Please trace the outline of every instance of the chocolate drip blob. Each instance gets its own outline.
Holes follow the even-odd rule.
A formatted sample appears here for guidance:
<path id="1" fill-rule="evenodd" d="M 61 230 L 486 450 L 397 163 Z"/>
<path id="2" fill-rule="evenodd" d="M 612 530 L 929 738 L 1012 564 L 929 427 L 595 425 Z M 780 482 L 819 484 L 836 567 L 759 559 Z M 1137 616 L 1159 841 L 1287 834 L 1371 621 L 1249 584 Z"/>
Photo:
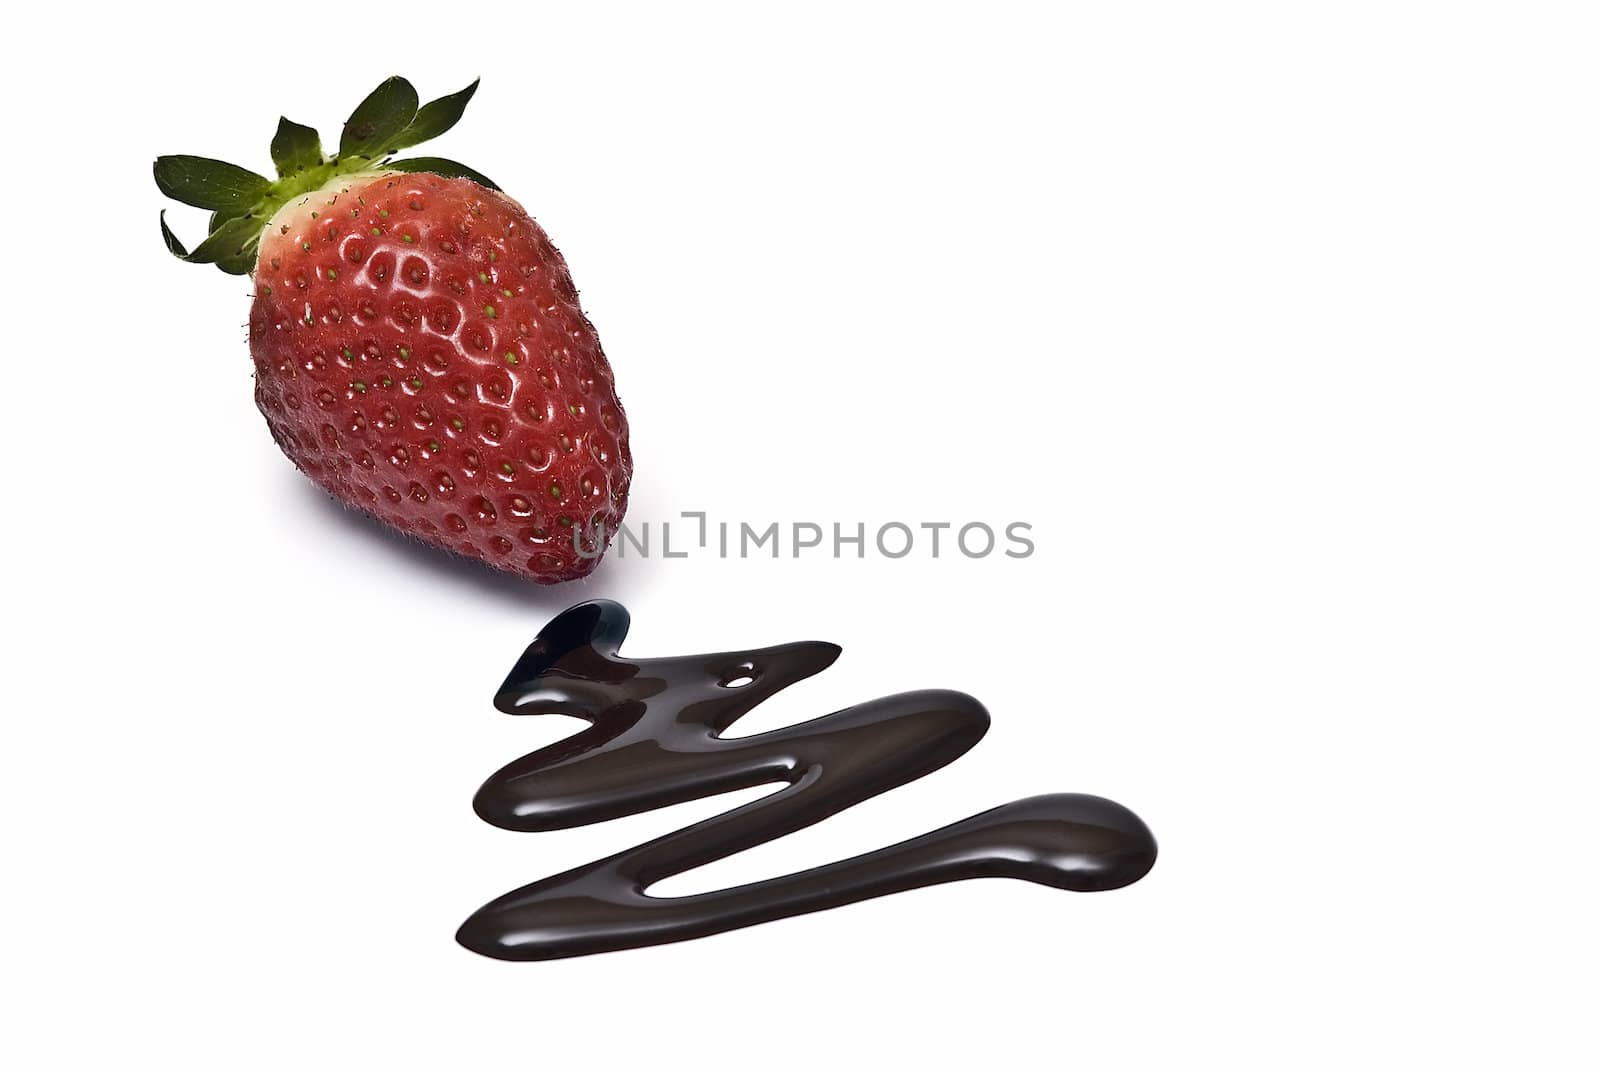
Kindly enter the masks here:
<path id="1" fill-rule="evenodd" d="M 960 692 L 931 690 L 890 695 L 760 735 L 724 739 L 720 734 L 766 698 L 831 666 L 842 649 L 826 642 L 800 642 L 761 649 L 679 657 L 635 658 L 618 654 L 629 625 L 628 611 L 613 601 L 592 601 L 567 609 L 545 627 L 516 664 L 494 700 L 498 710 L 517 715 L 560 713 L 587 720 L 589 727 L 502 767 L 478 790 L 473 807 L 484 820 L 511 831 L 541 831 L 581 826 L 753 786 L 787 782 L 779 791 L 636 847 L 519 888 L 484 905 L 461 926 L 456 939 L 468 949 L 506 961 L 555 959 L 685 940 L 937 883 L 980 877 L 1012 877 L 1079 892 L 1115 889 L 1139 880 L 1155 862 L 1156 842 L 1140 818 L 1118 803 L 1085 794 L 1051 794 L 1008 803 L 890 847 L 789 875 L 718 891 L 673 897 L 648 896 L 651 884 L 814 824 L 857 803 L 933 772 L 971 749 L 987 731 L 990 716 L 978 701 Z"/>

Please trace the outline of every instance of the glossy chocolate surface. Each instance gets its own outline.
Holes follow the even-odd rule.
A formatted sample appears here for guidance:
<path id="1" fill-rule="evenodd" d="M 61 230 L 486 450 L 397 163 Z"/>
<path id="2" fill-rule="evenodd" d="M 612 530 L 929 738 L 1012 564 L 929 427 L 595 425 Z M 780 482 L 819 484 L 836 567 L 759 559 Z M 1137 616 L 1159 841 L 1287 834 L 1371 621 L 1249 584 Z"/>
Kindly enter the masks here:
<path id="1" fill-rule="evenodd" d="M 767 697 L 832 665 L 841 648 L 821 641 L 687 657 L 635 658 L 618 654 L 630 620 L 621 604 L 599 600 L 572 607 L 550 622 L 518 661 L 496 697 L 496 707 L 509 714 L 561 713 L 587 719 L 588 728 L 501 768 L 482 786 L 473 803 L 482 819 L 509 830 L 538 831 L 585 825 L 729 791 L 784 781 L 790 787 L 655 840 L 506 893 L 475 912 L 457 932 L 460 944 L 483 955 L 510 960 L 553 959 L 689 939 L 913 888 L 973 877 L 1014 877 L 1073 891 L 1107 890 L 1130 884 L 1148 872 L 1157 856 L 1154 838 L 1138 816 L 1115 802 L 1083 794 L 1042 795 L 1003 805 L 899 844 L 829 865 L 725 890 L 668 898 L 647 896 L 650 884 L 797 830 L 944 766 L 977 744 L 989 726 L 988 713 L 973 697 L 953 691 L 916 691 L 875 699 L 803 723 L 748 737 L 722 739 L 719 734 Z"/>

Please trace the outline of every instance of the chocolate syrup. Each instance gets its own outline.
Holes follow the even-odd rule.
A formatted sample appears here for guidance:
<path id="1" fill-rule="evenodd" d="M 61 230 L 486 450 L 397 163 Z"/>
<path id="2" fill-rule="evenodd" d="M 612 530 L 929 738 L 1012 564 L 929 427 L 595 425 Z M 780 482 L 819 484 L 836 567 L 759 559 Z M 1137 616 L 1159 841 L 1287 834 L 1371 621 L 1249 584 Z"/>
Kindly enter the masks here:
<path id="1" fill-rule="evenodd" d="M 569 608 L 546 626 L 516 664 L 495 698 L 496 707 L 508 714 L 562 713 L 586 719 L 590 727 L 508 764 L 481 786 L 473 805 L 482 819 L 509 830 L 534 831 L 576 827 L 752 786 L 787 781 L 790 787 L 647 843 L 517 889 L 486 904 L 462 924 L 456 939 L 470 950 L 509 961 L 555 959 L 693 938 L 927 885 L 975 877 L 1014 877 L 1073 891 L 1111 890 L 1139 880 L 1155 863 L 1156 843 L 1142 820 L 1118 803 L 1089 795 L 1044 795 L 1010 803 L 881 850 L 793 874 L 719 891 L 667 898 L 646 895 L 649 885 L 816 823 L 850 806 L 939 769 L 974 746 L 988 729 L 989 715 L 974 698 L 954 691 L 914 691 L 869 701 L 806 722 L 749 737 L 723 739 L 719 734 L 769 696 L 830 666 L 842 650 L 831 643 L 804 642 L 746 651 L 650 659 L 619 656 L 630 615 L 616 602 L 594 601 Z"/>

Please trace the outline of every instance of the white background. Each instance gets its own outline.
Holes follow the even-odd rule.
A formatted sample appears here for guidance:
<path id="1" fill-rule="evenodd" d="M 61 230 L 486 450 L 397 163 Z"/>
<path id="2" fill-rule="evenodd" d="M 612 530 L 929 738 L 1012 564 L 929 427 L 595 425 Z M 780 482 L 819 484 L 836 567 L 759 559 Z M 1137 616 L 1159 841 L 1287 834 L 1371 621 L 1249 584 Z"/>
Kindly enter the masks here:
<path id="1" fill-rule="evenodd" d="M 10 987 L 0 1061 L 13 1068 L 917 1067 L 1592 1067 L 1596 959 L 1593 734 L 1600 692 L 1597 37 L 1587 4 L 1177 4 L 649 9 L 391 4 L 15 12 L 6 56 L 5 391 L 7 483 L 4 956 Z M 407 74 L 427 99 L 484 78 L 461 126 L 431 148 L 483 169 L 527 205 L 565 252 L 615 368 L 637 455 L 633 523 L 700 509 L 730 521 L 1030 521 L 1039 549 L 1031 559 L 608 561 L 588 583 L 545 591 L 416 549 L 327 504 L 276 451 L 252 405 L 244 281 L 168 259 L 157 235 L 153 156 L 192 151 L 263 169 L 278 113 L 318 126 L 329 143 L 356 100 L 388 73 Z M 636 654 L 686 653 L 815 638 L 843 644 L 841 662 L 751 719 L 759 729 L 908 687 L 964 688 L 993 711 L 993 732 L 957 765 L 803 833 L 675 882 L 683 890 L 766 877 L 891 842 L 1021 795 L 1088 790 L 1127 802 L 1156 830 L 1161 860 L 1140 885 L 1085 897 L 1014 882 L 965 882 L 674 946 L 546 964 L 494 963 L 453 944 L 457 923 L 503 891 L 717 811 L 724 799 L 553 835 L 508 834 L 474 818 L 471 793 L 496 767 L 569 728 L 496 714 L 493 688 L 543 620 L 568 603 L 600 595 L 630 606 Z M 193 242 L 200 213 L 179 209 L 173 222 Z"/>

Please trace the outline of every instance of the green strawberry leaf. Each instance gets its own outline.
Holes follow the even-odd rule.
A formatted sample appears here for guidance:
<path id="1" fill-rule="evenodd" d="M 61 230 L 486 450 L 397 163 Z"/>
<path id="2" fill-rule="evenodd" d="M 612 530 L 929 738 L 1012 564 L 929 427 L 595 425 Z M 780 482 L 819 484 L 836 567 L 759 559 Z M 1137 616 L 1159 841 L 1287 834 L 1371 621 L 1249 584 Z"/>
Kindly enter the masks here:
<path id="1" fill-rule="evenodd" d="M 167 248 L 172 254 L 180 259 L 188 260 L 187 250 L 165 222 L 165 210 L 161 210 L 160 215 L 160 223 L 163 239 Z"/>
<path id="2" fill-rule="evenodd" d="M 391 143 L 417 116 L 418 96 L 410 82 L 400 76 L 393 76 L 382 83 L 366 97 L 350 116 L 342 131 L 339 153 L 340 158 L 360 156 L 366 159 L 377 159 L 387 151 Z"/>
<path id="3" fill-rule="evenodd" d="M 415 89 L 406 79 L 396 76 L 385 80 L 358 105 L 343 127 L 337 156 L 327 157 L 316 130 L 281 117 L 270 148 L 279 177 L 275 181 L 223 161 L 188 155 L 161 156 L 154 163 L 155 180 L 162 193 L 180 202 L 211 211 L 207 237 L 191 251 L 178 239 L 161 215 L 160 224 L 164 244 L 171 254 L 190 263 L 210 263 L 233 275 L 252 272 L 265 223 L 285 205 L 358 172 L 388 169 L 401 172 L 424 172 L 474 181 L 489 189 L 500 189 L 492 180 L 459 162 L 437 157 L 422 157 L 385 163 L 389 155 L 446 132 L 458 122 L 478 87 L 477 80 L 458 92 L 438 98 L 420 107 Z"/>
<path id="4" fill-rule="evenodd" d="M 466 106 L 478 88 L 479 83 L 477 79 L 461 91 L 431 101 L 419 109 L 411 123 L 387 145 L 391 152 L 411 147 L 445 133 L 459 121 Z"/>
<path id="5" fill-rule="evenodd" d="M 215 229 L 191 252 L 187 252 L 165 222 L 163 211 L 161 218 L 161 226 L 163 237 L 169 251 L 181 259 L 191 263 L 214 264 L 230 274 L 246 274 L 253 268 L 256 255 L 256 246 L 263 228 L 261 218 L 254 216 L 242 216 L 227 221 Z"/>
<path id="6" fill-rule="evenodd" d="M 201 263 L 212 263 L 241 254 L 246 246 L 258 239 L 263 228 L 263 223 L 260 219 L 246 216 L 230 220 L 210 233 L 188 256 L 189 261 Z"/>
<path id="7" fill-rule="evenodd" d="M 285 117 L 281 117 L 271 144 L 271 155 L 280 176 L 287 177 L 291 174 L 322 163 L 322 149 L 319 136 L 315 129 L 292 122 Z"/>
<path id="8" fill-rule="evenodd" d="M 487 177 L 463 164 L 443 158 L 435 157 L 422 157 L 390 161 L 383 165 L 387 169 L 413 173 L 422 172 L 437 174 L 446 177 L 466 178 L 486 187 L 497 191 L 501 188 Z"/>
<path id="9" fill-rule="evenodd" d="M 155 181 L 163 194 L 183 203 L 204 209 L 221 210 L 247 208 L 265 196 L 272 184 L 267 178 L 226 162 L 197 156 L 174 155 L 158 157 L 154 164 Z"/>
<path id="10" fill-rule="evenodd" d="M 231 257 L 221 257 L 215 262 L 217 267 L 228 274 L 238 276 L 249 275 L 254 269 L 257 258 L 257 249 L 252 246 Z"/>

